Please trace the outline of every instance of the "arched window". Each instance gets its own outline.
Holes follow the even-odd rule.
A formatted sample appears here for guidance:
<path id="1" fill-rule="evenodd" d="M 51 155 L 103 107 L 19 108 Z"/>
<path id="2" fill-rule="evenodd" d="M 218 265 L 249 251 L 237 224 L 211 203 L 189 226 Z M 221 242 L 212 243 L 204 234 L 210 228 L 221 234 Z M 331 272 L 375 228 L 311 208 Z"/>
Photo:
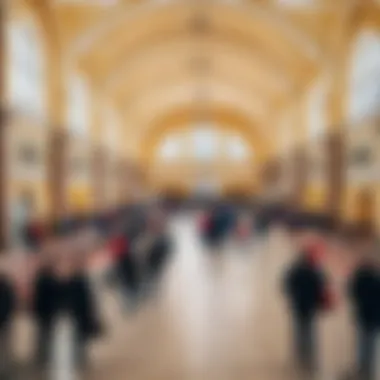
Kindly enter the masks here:
<path id="1" fill-rule="evenodd" d="M 366 30 L 360 34 L 356 42 L 352 59 L 351 66 L 349 106 L 349 121 L 354 124 L 365 118 L 378 114 L 380 107 L 380 34 L 370 30 Z"/>
<path id="2" fill-rule="evenodd" d="M 193 147 L 193 154 L 195 159 L 199 161 L 209 161 L 215 159 L 218 153 L 218 138 L 220 137 L 216 131 L 212 127 L 206 126 L 200 126 L 192 131 Z"/>
<path id="3" fill-rule="evenodd" d="M 67 96 L 68 112 L 67 116 L 69 129 L 73 134 L 83 136 L 87 134 L 89 129 L 89 104 L 88 89 L 87 84 L 84 78 L 78 75 L 70 75 L 68 83 L 67 92 Z"/>
<path id="4" fill-rule="evenodd" d="M 175 162 L 182 160 L 197 162 L 201 164 L 205 162 L 209 163 L 224 158 L 226 158 L 234 162 L 247 160 L 251 156 L 252 152 L 249 146 L 242 136 L 233 132 L 227 135 L 222 131 L 207 125 L 188 129 L 183 129 L 170 135 L 166 136 L 158 146 L 156 158 L 160 161 Z"/>
<path id="5" fill-rule="evenodd" d="M 46 95 L 45 90 L 46 86 L 45 79 L 45 56 L 38 29 L 31 19 L 12 21 L 8 27 L 9 67 L 9 99 L 12 108 L 27 114 L 39 117 L 44 117 L 46 113 Z"/>

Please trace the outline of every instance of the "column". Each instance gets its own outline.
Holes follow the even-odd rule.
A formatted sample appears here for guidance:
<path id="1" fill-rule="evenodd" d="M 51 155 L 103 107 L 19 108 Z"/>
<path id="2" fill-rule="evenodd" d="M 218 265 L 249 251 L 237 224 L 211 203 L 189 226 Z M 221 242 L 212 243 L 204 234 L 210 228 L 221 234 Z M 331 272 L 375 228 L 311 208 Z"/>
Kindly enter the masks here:
<path id="1" fill-rule="evenodd" d="M 329 70 L 330 80 L 330 90 L 328 94 L 327 102 L 329 122 L 327 134 L 325 140 L 326 162 L 326 170 L 328 185 L 326 204 L 326 212 L 335 218 L 339 218 L 342 210 L 346 186 L 346 124 L 348 90 L 348 83 L 351 53 L 351 47 L 360 23 L 360 15 L 357 7 L 347 7 L 341 16 L 340 22 L 336 26 L 337 29 L 333 39 L 331 49 L 333 53 L 327 69 Z"/>
<path id="2" fill-rule="evenodd" d="M 308 159 L 307 152 L 305 147 L 300 145 L 296 147 L 293 153 L 292 157 L 294 174 L 293 193 L 291 203 L 298 208 L 302 208 L 306 190 L 307 184 Z"/>
<path id="3" fill-rule="evenodd" d="M 6 161 L 5 139 L 6 135 L 7 113 L 5 98 L 6 93 L 5 88 L 6 66 L 5 58 L 6 54 L 5 50 L 6 48 L 6 9 L 7 1 L 1 1 L 0 4 L 0 249 L 4 248 L 6 244 L 6 224 L 6 180 L 5 159 Z"/>
<path id="4" fill-rule="evenodd" d="M 117 164 L 117 168 L 118 184 L 117 183 L 118 191 L 118 201 L 119 205 L 123 205 L 126 203 L 127 197 L 127 182 L 128 184 L 127 175 L 127 170 L 128 172 L 126 160 L 123 156 L 119 156 Z"/>
<path id="5" fill-rule="evenodd" d="M 105 120 L 103 119 L 104 113 L 104 105 L 100 93 L 99 88 L 93 85 L 91 89 L 92 108 L 91 109 L 92 120 L 91 131 L 91 172 L 92 184 L 93 204 L 94 210 L 103 210 L 106 204 L 106 199 L 107 163 L 106 148 L 104 142 L 104 124 Z"/>
<path id="6" fill-rule="evenodd" d="M 62 66 L 63 64 L 60 53 L 56 47 L 56 40 L 52 38 L 48 39 L 48 99 L 49 101 L 48 106 L 50 126 L 47 153 L 47 182 L 49 201 L 50 205 L 49 210 L 49 218 L 54 222 L 65 216 L 67 209 L 67 194 L 66 190 L 67 172 L 68 136 L 65 119 L 66 111 L 65 105 L 66 103 L 63 80 L 63 71 Z"/>
<path id="7" fill-rule="evenodd" d="M 68 144 L 68 136 L 63 127 L 53 126 L 50 132 L 48 151 L 48 189 L 50 200 L 50 216 L 53 220 L 57 220 L 63 217 L 67 210 L 67 193 L 66 189 L 67 177 L 67 166 L 68 158 L 67 160 Z"/>
<path id="8" fill-rule="evenodd" d="M 108 178 L 107 171 L 107 155 L 104 147 L 100 144 L 95 143 L 92 147 L 91 167 L 92 175 L 93 197 L 93 205 L 96 210 L 102 210 L 106 206 L 107 200 L 106 201 L 107 183 Z"/>
<path id="9" fill-rule="evenodd" d="M 344 123 L 346 114 L 346 109 L 345 109 L 347 89 L 346 83 L 347 79 L 347 64 L 341 57 L 340 60 L 342 65 L 339 71 L 332 69 L 331 78 L 330 89 L 327 100 L 329 123 L 327 133 L 325 137 L 324 146 L 326 161 L 326 176 L 327 184 L 326 213 L 335 218 L 339 216 L 341 209 L 344 195 L 346 171 L 345 164 L 345 127 Z"/>
<path id="10" fill-rule="evenodd" d="M 266 162 L 262 164 L 261 182 L 263 187 L 263 190 L 271 192 L 278 182 L 280 178 L 280 171 L 281 169 L 279 160 L 275 158 L 271 158 Z"/>

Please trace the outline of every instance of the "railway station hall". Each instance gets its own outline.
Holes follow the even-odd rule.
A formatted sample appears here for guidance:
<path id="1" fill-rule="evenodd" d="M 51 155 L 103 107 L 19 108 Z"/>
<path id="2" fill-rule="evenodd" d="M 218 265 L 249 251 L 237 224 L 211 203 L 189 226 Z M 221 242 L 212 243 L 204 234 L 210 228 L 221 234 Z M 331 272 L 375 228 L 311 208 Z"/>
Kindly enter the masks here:
<path id="1" fill-rule="evenodd" d="M 380 0 L 0 0 L 0 380 L 380 380 Z"/>

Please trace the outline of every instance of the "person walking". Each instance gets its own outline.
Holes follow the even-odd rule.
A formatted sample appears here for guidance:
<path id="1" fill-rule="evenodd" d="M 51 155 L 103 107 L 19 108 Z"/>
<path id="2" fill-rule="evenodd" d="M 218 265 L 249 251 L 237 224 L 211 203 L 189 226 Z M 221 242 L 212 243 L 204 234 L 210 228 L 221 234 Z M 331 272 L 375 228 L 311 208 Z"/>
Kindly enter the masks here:
<path id="1" fill-rule="evenodd" d="M 12 280 L 9 275 L 9 271 L 7 267 L 8 264 L 5 258 L 1 258 L 0 265 L 0 379 L 12 379 L 12 365 L 13 361 L 12 344 L 12 320 L 13 322 L 16 308 L 16 292 Z"/>
<path id="2" fill-rule="evenodd" d="M 358 377 L 362 380 L 372 380 L 376 379 L 376 347 L 379 335 L 380 319 L 380 272 L 378 259 L 374 253 L 365 253 L 361 258 L 359 264 L 353 273 L 349 282 L 349 294 L 353 307 L 356 324 L 357 334 L 357 357 L 356 370 Z"/>
<path id="3" fill-rule="evenodd" d="M 327 299 L 326 295 L 327 283 L 326 277 L 321 269 L 319 260 L 320 254 L 315 245 L 311 245 L 305 247 L 302 253 L 286 272 L 284 283 L 285 293 L 289 303 L 291 316 L 293 320 L 294 340 L 294 347 L 297 363 L 301 370 L 310 375 L 314 375 L 318 369 L 316 341 L 316 321 L 318 314 L 323 308 L 327 307 Z"/>
<path id="4" fill-rule="evenodd" d="M 31 309 L 34 319 L 37 331 L 36 354 L 36 361 L 39 368 L 44 369 L 49 362 L 49 356 L 54 322 L 54 318 L 56 314 L 57 304 L 57 283 L 54 271 L 52 251 L 43 255 L 41 255 L 39 268 L 37 270 L 34 282 L 34 288 L 32 296 L 32 302 Z"/>

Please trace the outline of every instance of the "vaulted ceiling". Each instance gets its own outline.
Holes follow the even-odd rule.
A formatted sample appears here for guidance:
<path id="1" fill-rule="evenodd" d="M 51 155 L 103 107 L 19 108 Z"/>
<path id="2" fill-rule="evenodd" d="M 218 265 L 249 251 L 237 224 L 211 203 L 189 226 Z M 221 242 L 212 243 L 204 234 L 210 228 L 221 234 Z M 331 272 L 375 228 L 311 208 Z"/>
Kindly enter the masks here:
<path id="1" fill-rule="evenodd" d="M 151 129 L 156 131 L 164 119 L 168 125 L 175 125 L 180 110 L 186 110 L 184 120 L 204 116 L 211 110 L 213 115 L 222 115 L 230 112 L 252 129 L 259 143 L 270 142 L 276 119 L 295 97 L 303 94 L 324 63 L 328 61 L 336 46 L 335 36 L 348 11 L 359 3 L 353 0 L 130 0 L 29 0 L 53 9 L 54 20 L 62 51 L 74 63 L 92 80 L 95 86 L 113 100 L 125 117 L 126 128 L 141 136 Z"/>

